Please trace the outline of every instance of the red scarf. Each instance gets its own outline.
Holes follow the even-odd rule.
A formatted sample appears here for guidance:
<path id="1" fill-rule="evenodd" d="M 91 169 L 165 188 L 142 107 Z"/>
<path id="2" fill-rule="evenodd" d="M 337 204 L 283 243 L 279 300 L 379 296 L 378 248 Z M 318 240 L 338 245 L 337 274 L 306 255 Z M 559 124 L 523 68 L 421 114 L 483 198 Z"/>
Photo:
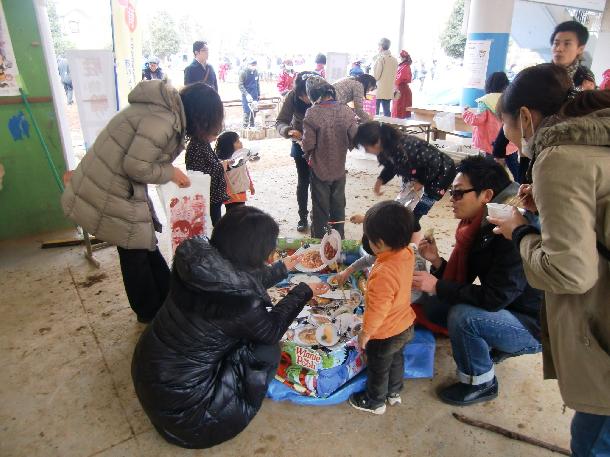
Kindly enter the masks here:
<path id="1" fill-rule="evenodd" d="M 465 283 L 467 276 L 467 267 L 468 255 L 473 242 L 479 231 L 485 211 L 484 206 L 477 215 L 471 219 L 465 219 L 461 220 L 456 230 L 456 244 L 451 254 L 444 271 L 443 275 L 443 279 L 453 281 L 460 283 Z"/>

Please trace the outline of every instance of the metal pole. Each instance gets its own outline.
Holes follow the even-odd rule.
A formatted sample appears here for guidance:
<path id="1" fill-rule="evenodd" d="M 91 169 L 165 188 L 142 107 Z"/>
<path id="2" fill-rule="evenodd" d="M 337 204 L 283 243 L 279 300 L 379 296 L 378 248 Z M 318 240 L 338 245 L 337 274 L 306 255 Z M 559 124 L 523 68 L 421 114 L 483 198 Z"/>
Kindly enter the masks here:
<path id="1" fill-rule="evenodd" d="M 398 49 L 397 53 L 398 55 L 403 48 L 404 50 L 404 36 L 405 20 L 406 0 L 400 0 L 401 6 L 400 24 L 398 44 Z"/>

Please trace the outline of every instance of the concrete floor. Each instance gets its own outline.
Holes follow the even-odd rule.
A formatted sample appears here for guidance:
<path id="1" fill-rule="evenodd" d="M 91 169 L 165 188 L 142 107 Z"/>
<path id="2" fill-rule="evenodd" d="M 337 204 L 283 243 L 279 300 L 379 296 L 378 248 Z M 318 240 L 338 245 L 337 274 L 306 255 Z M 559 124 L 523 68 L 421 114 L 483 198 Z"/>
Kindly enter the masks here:
<path id="1" fill-rule="evenodd" d="M 454 380 L 454 365 L 447 339 L 438 342 L 434 379 L 407 381 L 402 406 L 390 409 L 381 417 L 356 411 L 346 404 L 328 407 L 308 407 L 266 400 L 260 412 L 245 431 L 233 440 L 208 450 L 189 451 L 167 444 L 153 429 L 135 397 L 130 376 L 130 365 L 133 348 L 144 326 L 137 323 L 124 294 L 116 250 L 111 248 L 95 253 L 102 266 L 96 271 L 83 257 L 81 248 L 39 250 L 40 241 L 66 236 L 55 234 L 0 244 L 0 351 L 2 363 L 0 374 L 0 455 L 7 456 L 250 456 L 551 456 L 550 452 L 459 423 L 450 414 L 459 408 L 448 407 L 435 398 L 435 389 Z M 571 411 L 562 414 L 562 403 L 555 381 L 542 381 L 540 354 L 507 360 L 497 367 L 501 395 L 494 402 L 458 410 L 464 414 L 568 448 Z M 292 173 L 291 161 L 280 160 L 273 148 L 269 156 L 253 167 L 258 191 L 255 202 L 282 220 L 282 233 L 294 235 L 295 218 L 267 203 L 278 196 L 273 183 Z M 361 163 L 358 178 L 363 194 L 369 194 L 375 175 L 374 165 Z M 447 217 L 439 204 L 428 221 L 440 227 Z M 357 209 L 354 192 L 348 190 L 348 211 Z M 451 237 L 440 240 L 445 252 L 451 247 Z M 348 235 L 357 236 L 358 227 L 348 227 Z M 294 200 L 288 195 L 280 197 L 288 202 Z"/>

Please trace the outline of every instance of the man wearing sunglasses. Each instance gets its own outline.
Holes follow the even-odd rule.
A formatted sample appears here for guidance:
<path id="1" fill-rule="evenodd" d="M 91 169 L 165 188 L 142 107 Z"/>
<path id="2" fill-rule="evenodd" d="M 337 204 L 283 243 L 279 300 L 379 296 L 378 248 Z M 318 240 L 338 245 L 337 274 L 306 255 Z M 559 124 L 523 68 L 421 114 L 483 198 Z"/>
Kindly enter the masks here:
<path id="1" fill-rule="evenodd" d="M 498 395 L 498 385 L 493 364 L 507 357 L 541 351 L 539 314 L 542 294 L 527 283 L 520 255 L 512 242 L 494 234 L 492 225 L 486 221 L 487 203 L 503 203 L 517 193 L 519 186 L 511 181 L 505 169 L 499 164 L 481 157 L 470 157 L 460 163 L 450 191 L 453 214 L 460 220 L 456 233 L 456 244 L 448 261 L 440 257 L 434 240 L 422 240 L 419 245 L 419 254 L 432 263 L 431 272 L 414 272 L 413 288 L 428 293 L 421 304 L 426 317 L 431 321 L 448 329 L 458 374 L 459 382 L 444 388 L 438 394 L 441 400 L 449 404 L 461 406 L 491 400 Z M 473 284 L 478 277 L 480 284 Z"/>

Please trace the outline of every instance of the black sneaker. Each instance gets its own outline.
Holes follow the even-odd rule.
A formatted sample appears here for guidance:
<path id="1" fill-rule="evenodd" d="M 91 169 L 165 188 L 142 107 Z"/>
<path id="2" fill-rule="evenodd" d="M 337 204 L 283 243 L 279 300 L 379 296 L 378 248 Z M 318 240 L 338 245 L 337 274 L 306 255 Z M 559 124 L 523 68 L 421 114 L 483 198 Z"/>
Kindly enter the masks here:
<path id="1" fill-rule="evenodd" d="M 492 381 L 479 385 L 472 385 L 459 382 L 454 384 L 439 391 L 438 394 L 439 398 L 445 403 L 457 406 L 465 406 L 477 403 L 489 401 L 495 399 L 498 394 L 498 383 L 496 377 Z"/>
<path id="2" fill-rule="evenodd" d="M 367 392 L 361 392 L 359 393 L 353 394 L 349 397 L 349 401 L 350 405 L 356 409 L 363 411 L 370 412 L 377 415 L 381 415 L 385 413 L 386 409 L 385 402 L 380 404 L 373 404 L 366 393 Z"/>
<path id="3" fill-rule="evenodd" d="M 308 225 L 307 219 L 302 219 L 298 222 L 297 227 L 297 231 L 302 233 L 307 231 Z"/>

